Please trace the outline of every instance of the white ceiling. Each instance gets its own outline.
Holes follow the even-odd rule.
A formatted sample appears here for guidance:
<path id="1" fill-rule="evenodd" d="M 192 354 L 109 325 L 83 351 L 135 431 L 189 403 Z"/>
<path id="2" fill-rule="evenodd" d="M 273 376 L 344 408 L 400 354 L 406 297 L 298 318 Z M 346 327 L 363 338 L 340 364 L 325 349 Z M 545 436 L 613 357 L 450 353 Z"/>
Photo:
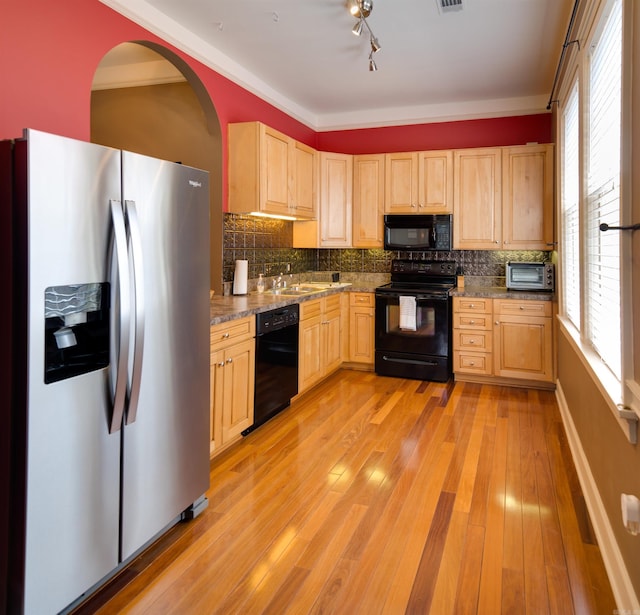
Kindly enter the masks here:
<path id="1" fill-rule="evenodd" d="M 374 56 L 378 71 L 368 71 L 369 35 L 355 36 L 351 31 L 355 21 L 348 11 L 349 0 L 100 0 L 317 131 L 545 112 L 574 0 L 463 0 L 462 11 L 441 12 L 438 0 L 375 0 L 368 22 L 382 47 Z M 127 55 L 110 57 L 103 68 L 112 72 L 124 70 L 123 65 L 151 58 L 132 59 Z"/>

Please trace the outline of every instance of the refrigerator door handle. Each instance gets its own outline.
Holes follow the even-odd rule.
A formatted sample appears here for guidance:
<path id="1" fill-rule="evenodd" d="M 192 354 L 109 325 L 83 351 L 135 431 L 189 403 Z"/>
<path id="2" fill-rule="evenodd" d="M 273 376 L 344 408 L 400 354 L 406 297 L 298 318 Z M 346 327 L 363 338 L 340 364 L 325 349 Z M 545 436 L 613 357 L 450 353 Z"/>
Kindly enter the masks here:
<path id="1" fill-rule="evenodd" d="M 113 396 L 113 408 L 109 428 L 109 433 L 115 433 L 121 428 L 126 398 L 131 314 L 130 313 L 131 300 L 130 295 L 129 268 L 125 219 L 121 203 L 116 200 L 110 200 L 110 206 L 113 226 L 114 246 L 116 257 L 116 271 L 111 274 L 112 280 L 117 277 L 117 287 L 119 310 L 118 326 L 117 363 L 115 370 L 115 384 Z"/>
<path id="2" fill-rule="evenodd" d="M 129 400 L 125 423 L 130 424 L 136 420 L 141 379 L 141 372 L 143 356 L 145 315 L 142 246 L 140 227 L 135 202 L 130 200 L 125 200 L 125 211 L 128 224 L 128 236 L 130 252 L 130 261 L 132 265 L 132 291 L 134 310 L 133 345 L 131 349 L 132 357 L 130 364 L 129 385 L 128 394 Z"/>

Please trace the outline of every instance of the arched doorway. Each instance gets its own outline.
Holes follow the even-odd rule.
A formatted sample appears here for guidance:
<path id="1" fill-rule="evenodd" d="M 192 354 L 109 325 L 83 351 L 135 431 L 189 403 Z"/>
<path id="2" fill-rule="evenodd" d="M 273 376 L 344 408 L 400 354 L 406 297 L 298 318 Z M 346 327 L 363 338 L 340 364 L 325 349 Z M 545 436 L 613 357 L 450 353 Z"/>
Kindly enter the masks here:
<path id="1" fill-rule="evenodd" d="M 222 210 L 222 141 L 220 124 L 216 111 L 204 86 L 188 64 L 169 50 L 157 44 L 144 41 L 119 44 L 104 56 L 94 75 L 91 100 L 91 141 L 97 143 L 182 163 L 209 171 L 210 185 L 211 288 L 218 293 L 222 292 L 223 217 Z"/>

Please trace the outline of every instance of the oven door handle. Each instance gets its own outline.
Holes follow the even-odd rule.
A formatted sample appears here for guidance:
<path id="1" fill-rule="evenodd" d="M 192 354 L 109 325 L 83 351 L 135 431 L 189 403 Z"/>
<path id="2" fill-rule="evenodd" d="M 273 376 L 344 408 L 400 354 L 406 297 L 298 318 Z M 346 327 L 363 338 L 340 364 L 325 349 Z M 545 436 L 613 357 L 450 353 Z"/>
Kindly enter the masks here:
<path id="1" fill-rule="evenodd" d="M 427 294 L 416 294 L 413 292 L 386 292 L 382 293 L 376 293 L 376 297 L 385 298 L 398 298 L 401 296 L 410 296 L 415 297 L 416 301 L 431 300 L 447 300 L 449 297 L 448 293 L 446 294 L 441 293 Z"/>

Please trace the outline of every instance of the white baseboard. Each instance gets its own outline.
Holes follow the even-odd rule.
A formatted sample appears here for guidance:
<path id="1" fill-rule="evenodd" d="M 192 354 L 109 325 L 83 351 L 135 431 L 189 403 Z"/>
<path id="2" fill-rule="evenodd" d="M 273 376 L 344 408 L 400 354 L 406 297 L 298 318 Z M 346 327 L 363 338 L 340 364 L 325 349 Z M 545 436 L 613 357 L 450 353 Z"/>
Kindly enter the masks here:
<path id="1" fill-rule="evenodd" d="M 640 613 L 640 603 L 636 595 L 623 559 L 617 544 L 614 533 L 602 501 L 567 404 L 561 384 L 557 381 L 556 396 L 579 480 L 594 529 L 617 606 L 621 613 Z"/>

